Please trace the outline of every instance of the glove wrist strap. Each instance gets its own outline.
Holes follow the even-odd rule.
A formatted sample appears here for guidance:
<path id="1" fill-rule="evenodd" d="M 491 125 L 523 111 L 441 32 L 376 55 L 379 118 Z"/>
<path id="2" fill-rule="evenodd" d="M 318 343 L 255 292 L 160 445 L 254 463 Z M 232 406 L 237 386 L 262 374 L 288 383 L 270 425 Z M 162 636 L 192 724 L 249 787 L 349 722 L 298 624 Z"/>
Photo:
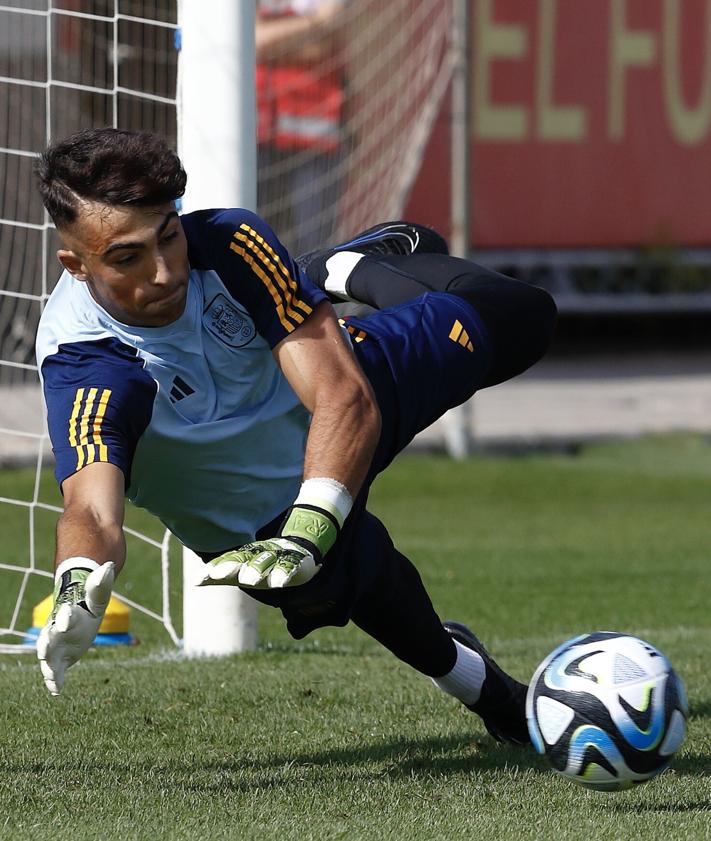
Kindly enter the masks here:
<path id="1" fill-rule="evenodd" d="M 61 562 L 55 571 L 55 584 L 60 582 L 63 575 L 67 572 L 77 568 L 90 572 L 99 568 L 99 564 L 95 561 L 85 557 L 76 556 L 67 559 Z"/>
<path id="2" fill-rule="evenodd" d="M 55 571 L 55 582 L 53 598 L 54 602 L 52 617 L 54 617 L 56 611 L 62 603 L 84 604 L 84 600 L 86 596 L 86 581 L 93 570 L 98 569 L 99 565 L 93 560 L 82 557 L 72 557 L 62 562 Z"/>
<path id="3" fill-rule="evenodd" d="M 307 479 L 303 482 L 293 505 L 315 507 L 324 511 L 331 515 L 336 522 L 340 530 L 353 505 L 353 500 L 348 490 L 343 484 L 332 478 L 321 477 Z"/>
<path id="4" fill-rule="evenodd" d="M 280 531 L 281 536 L 301 545 L 313 553 L 317 563 L 321 563 L 323 555 L 335 544 L 340 530 L 336 520 L 326 511 L 315 506 L 294 505 L 290 510 L 286 519 Z"/>
<path id="5" fill-rule="evenodd" d="M 341 528 L 352 506 L 352 498 L 346 487 L 335 479 L 324 478 L 309 478 L 302 483 L 299 493 L 278 534 L 303 546 L 309 551 L 314 547 L 313 553 L 317 563 L 321 563 L 323 557 L 335 543 Z"/>

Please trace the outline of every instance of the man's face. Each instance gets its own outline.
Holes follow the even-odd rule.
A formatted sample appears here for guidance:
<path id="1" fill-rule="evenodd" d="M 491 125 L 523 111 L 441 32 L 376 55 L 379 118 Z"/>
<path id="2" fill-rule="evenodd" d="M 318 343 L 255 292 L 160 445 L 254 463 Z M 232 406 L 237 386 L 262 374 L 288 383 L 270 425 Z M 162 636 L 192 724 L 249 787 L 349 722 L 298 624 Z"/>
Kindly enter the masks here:
<path id="1" fill-rule="evenodd" d="M 77 220 L 59 232 L 66 248 L 57 251 L 59 260 L 76 279 L 87 283 L 93 298 L 115 319 L 127 325 L 157 327 L 172 323 L 183 313 L 187 294 L 189 270 L 186 239 L 173 202 L 147 208 L 109 206 L 95 202 L 82 202 Z"/>

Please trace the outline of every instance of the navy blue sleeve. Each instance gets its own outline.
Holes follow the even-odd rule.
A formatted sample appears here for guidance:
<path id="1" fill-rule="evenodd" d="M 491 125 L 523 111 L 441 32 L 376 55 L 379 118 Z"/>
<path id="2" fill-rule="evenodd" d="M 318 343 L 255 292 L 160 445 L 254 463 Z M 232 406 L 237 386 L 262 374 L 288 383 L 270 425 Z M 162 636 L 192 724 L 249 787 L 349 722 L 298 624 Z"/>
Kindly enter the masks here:
<path id="1" fill-rule="evenodd" d="M 249 311 L 259 332 L 272 348 L 305 321 L 317 304 L 328 298 L 304 274 L 268 225 L 257 215 L 241 208 L 203 210 L 184 215 L 181 219 L 188 241 L 191 268 L 216 271 L 230 294 Z"/>
<path id="2" fill-rule="evenodd" d="M 130 482 L 130 470 L 137 442 L 150 421 L 157 385 L 144 368 L 134 349 L 124 345 L 116 339 L 61 344 L 56 353 L 47 357 L 41 365 L 50 436 L 56 461 L 55 475 L 60 486 L 65 479 L 93 462 L 107 462 L 116 465 L 124 473 L 126 488 Z"/>

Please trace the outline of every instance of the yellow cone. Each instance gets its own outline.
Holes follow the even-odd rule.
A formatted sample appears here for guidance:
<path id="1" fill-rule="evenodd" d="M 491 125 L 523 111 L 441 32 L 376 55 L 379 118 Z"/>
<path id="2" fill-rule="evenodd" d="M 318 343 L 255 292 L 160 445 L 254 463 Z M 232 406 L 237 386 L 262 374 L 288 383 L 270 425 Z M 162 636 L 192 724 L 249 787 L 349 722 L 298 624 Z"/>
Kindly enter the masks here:
<path id="1" fill-rule="evenodd" d="M 115 596 L 112 596 L 99 629 L 100 634 L 112 634 L 129 633 L 129 620 L 130 610 L 128 606 Z M 34 627 L 40 628 L 45 625 L 53 607 L 53 597 L 51 593 L 33 608 L 32 623 Z"/>

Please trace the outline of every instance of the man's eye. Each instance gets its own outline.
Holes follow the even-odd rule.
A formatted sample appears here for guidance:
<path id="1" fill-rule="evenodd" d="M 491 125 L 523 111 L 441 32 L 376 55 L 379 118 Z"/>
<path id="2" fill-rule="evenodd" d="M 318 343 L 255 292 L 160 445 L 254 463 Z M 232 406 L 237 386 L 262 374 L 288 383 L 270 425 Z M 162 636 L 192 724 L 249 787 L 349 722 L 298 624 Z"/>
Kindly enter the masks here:
<path id="1" fill-rule="evenodd" d="M 163 236 L 163 242 L 167 242 L 173 240 L 178 236 L 178 232 L 177 231 L 173 231 L 169 233 L 168 233 Z"/>
<path id="2" fill-rule="evenodd" d="M 125 266 L 130 264 L 135 261 L 137 255 L 133 254 L 129 254 L 120 258 L 115 261 L 115 265 L 121 266 Z"/>

